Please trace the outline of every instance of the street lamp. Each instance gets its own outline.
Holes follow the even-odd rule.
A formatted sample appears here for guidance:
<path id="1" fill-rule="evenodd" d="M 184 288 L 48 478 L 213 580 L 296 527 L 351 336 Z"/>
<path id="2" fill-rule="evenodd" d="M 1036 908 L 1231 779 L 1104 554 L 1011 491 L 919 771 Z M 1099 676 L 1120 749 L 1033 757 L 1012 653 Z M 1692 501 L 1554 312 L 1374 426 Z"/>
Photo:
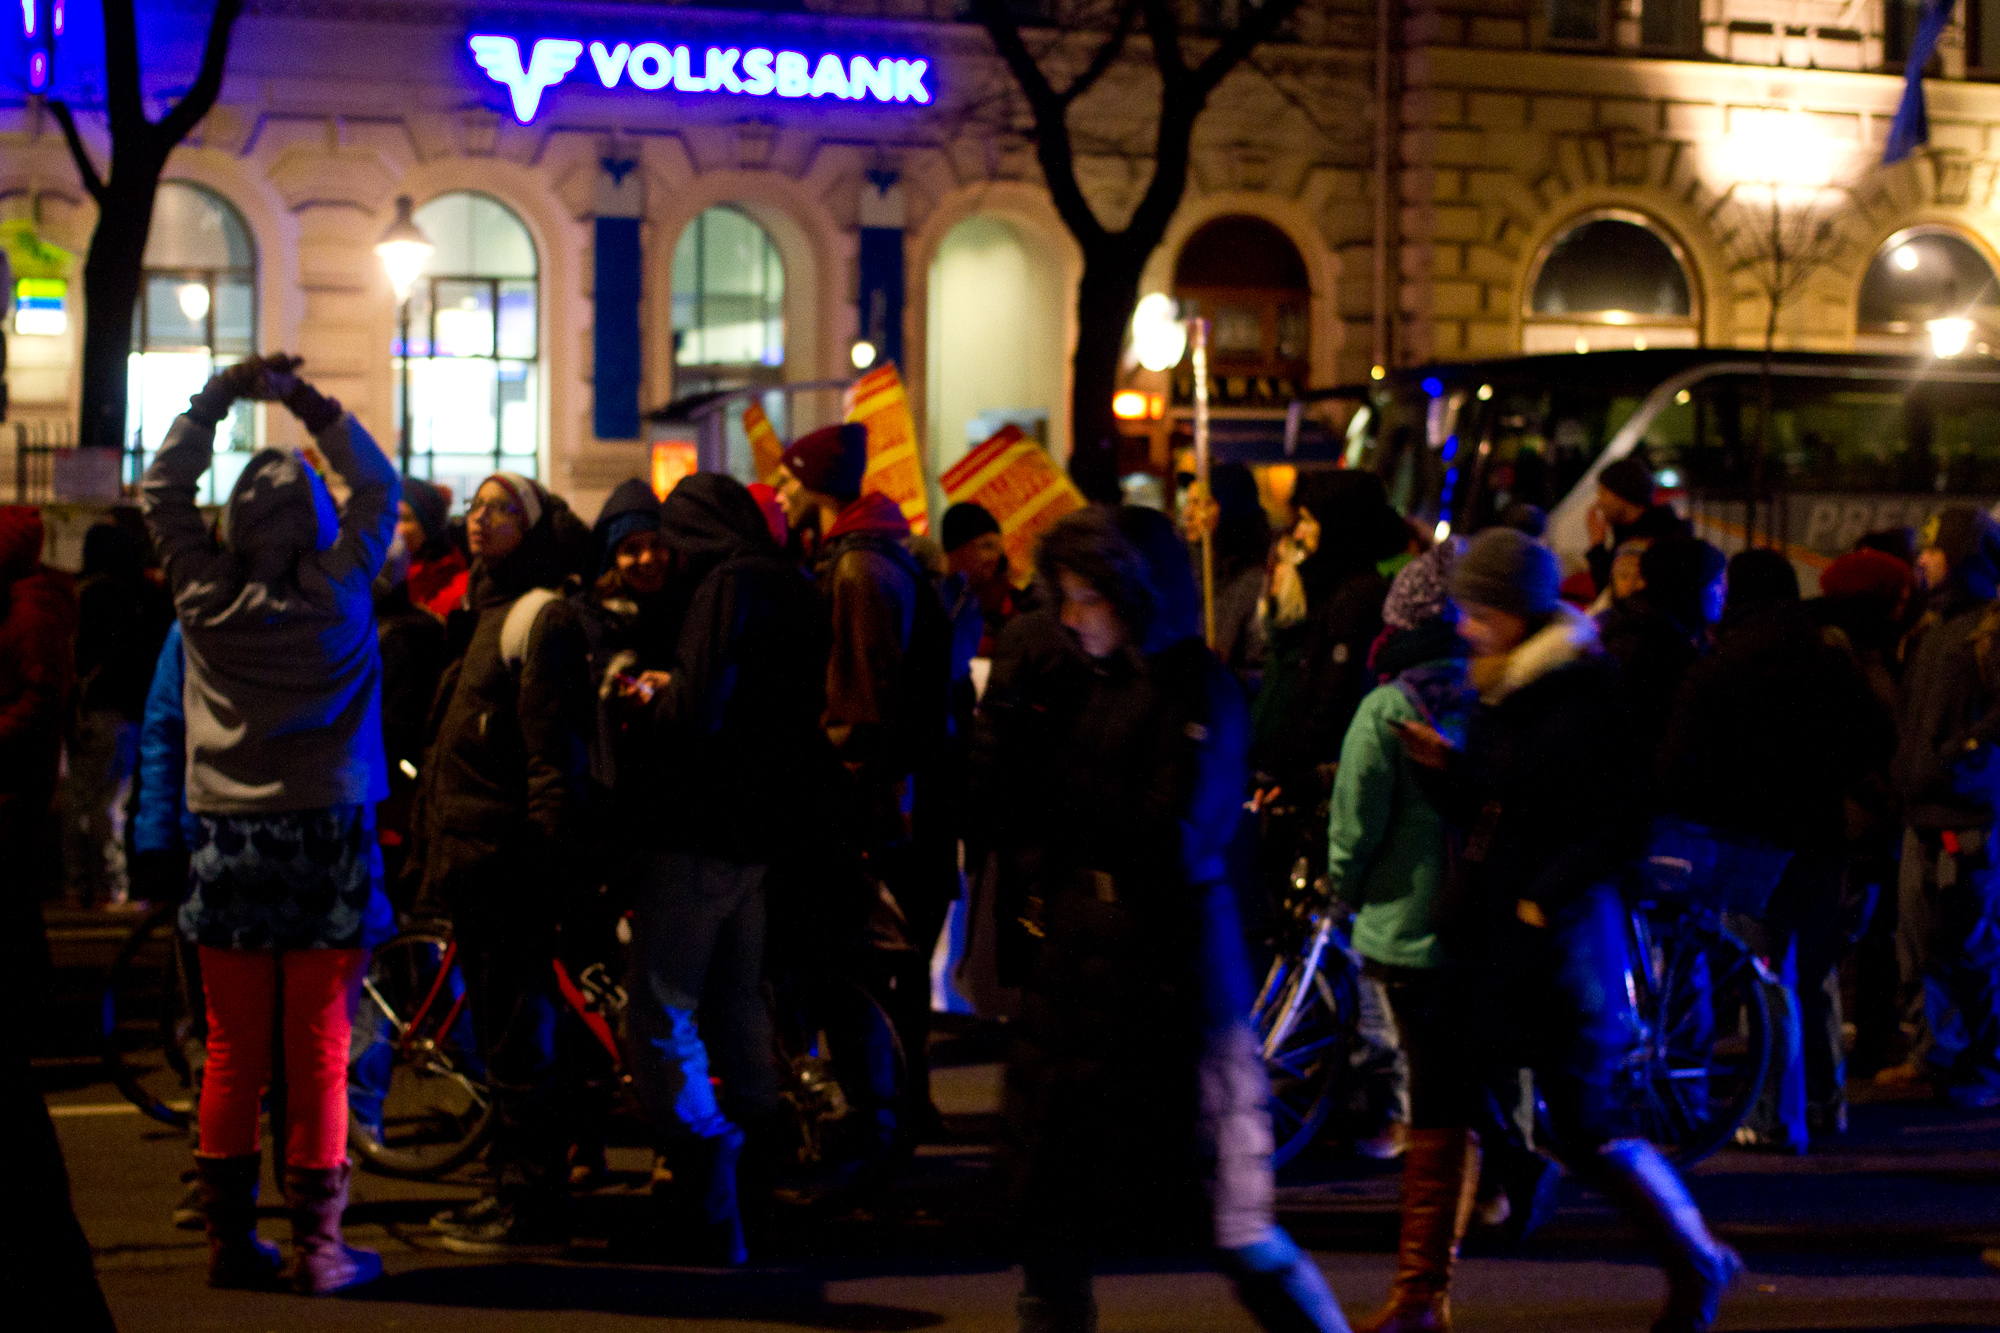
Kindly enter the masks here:
<path id="1" fill-rule="evenodd" d="M 411 467 L 412 444 L 410 366 L 410 298 L 416 281 L 435 248 L 412 218 L 412 197 L 405 195 L 397 198 L 397 216 L 375 246 L 399 303 L 401 382 L 400 456 L 402 469 L 406 475 Z"/>

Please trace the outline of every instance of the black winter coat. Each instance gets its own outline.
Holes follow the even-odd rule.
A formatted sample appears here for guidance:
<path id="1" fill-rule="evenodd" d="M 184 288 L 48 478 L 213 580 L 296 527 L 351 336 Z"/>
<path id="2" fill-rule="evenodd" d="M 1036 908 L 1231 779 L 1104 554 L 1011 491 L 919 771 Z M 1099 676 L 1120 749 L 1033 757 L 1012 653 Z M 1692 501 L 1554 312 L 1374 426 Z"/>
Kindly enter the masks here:
<path id="1" fill-rule="evenodd" d="M 1829 643 L 1796 602 L 1759 607 L 1728 626 L 1711 653 L 1687 672 L 1660 755 L 1660 791 L 1665 807 L 1703 824 L 1761 838 L 1787 848 L 1840 847 L 1844 834 L 1844 799 L 1890 760 L 1896 743 L 1895 726 L 1850 652 Z"/>
<path id="2" fill-rule="evenodd" d="M 787 861 L 808 834 L 800 816 L 835 771 L 830 747 L 820 729 L 826 648 L 823 614 L 812 583 L 773 543 L 761 512 L 747 490 L 728 476 L 703 473 L 680 481 L 663 506 L 663 534 L 695 588 L 669 662 L 640 660 L 641 669 L 670 669 L 672 680 L 634 713 L 621 750 L 619 798 L 627 832 L 654 845 L 752 863 Z"/>
<path id="3" fill-rule="evenodd" d="M 1917 641 L 1907 660 L 1893 777 L 1910 825 L 1922 829 L 1964 829 L 1990 825 L 2000 807 L 2000 764 L 1995 747 L 2000 744 L 2000 698 L 1981 670 L 1979 643 L 1995 605 L 1984 587 L 1973 591 L 1958 581 L 1934 593 L 1926 617 L 1933 622 Z"/>
<path id="4" fill-rule="evenodd" d="M 580 608 L 561 596 L 545 604 L 533 621 L 519 665 L 502 662 L 501 639 L 508 613 L 520 596 L 536 587 L 557 587 L 568 569 L 555 548 L 580 544 L 582 524 L 552 496 L 551 508 L 515 554 L 493 569 L 474 567 L 469 611 L 455 612 L 448 630 L 470 638 L 440 682 L 435 732 L 420 779 L 414 826 L 418 840 L 406 873 L 418 876 L 421 904 L 448 909 L 460 929 L 532 940 L 546 934 L 595 876 L 584 835 L 595 695 Z"/>
<path id="5" fill-rule="evenodd" d="M 1011 1141 L 1027 1163 L 1116 1157 L 1136 1162 L 1154 1184 L 1176 1180 L 1192 1136 L 1194 1072 L 1203 1017 L 1221 1007 L 1247 1010 L 1241 938 L 1210 940 L 1210 896 L 1226 896 L 1224 852 L 1240 821 L 1248 780 L 1249 715 L 1237 681 L 1187 629 L 1195 625 L 1191 576 L 1165 518 L 1153 514 L 1164 540 L 1141 546 L 1154 581 L 1177 607 L 1145 651 L 1129 648 L 1091 667 L 1087 681 L 1054 724 L 1046 806 L 1027 852 L 1033 872 L 1029 910 L 1043 935 L 1026 986 L 1007 1073 L 1006 1112 Z"/>
<path id="6" fill-rule="evenodd" d="M 1475 928 L 1514 917 L 1520 899 L 1535 903 L 1550 917 L 1588 889 L 1615 877 L 1641 847 L 1642 818 L 1632 778 L 1642 762 L 1618 724 L 1619 711 L 1613 665 L 1598 649 L 1589 619 L 1567 609 L 1513 653 L 1503 683 L 1481 682 L 1481 699 L 1469 722 L 1462 760 L 1449 771 L 1444 806 L 1468 836 L 1456 870 L 1456 894 L 1464 923 Z"/>

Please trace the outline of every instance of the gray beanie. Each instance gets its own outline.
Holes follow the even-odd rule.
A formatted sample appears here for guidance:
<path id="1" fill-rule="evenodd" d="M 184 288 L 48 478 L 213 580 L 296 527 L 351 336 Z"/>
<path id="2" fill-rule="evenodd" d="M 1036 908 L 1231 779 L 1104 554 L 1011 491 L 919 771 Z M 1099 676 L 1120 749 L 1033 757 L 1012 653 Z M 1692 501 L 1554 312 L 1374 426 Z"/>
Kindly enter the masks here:
<path id="1" fill-rule="evenodd" d="M 1450 587 L 1453 598 L 1533 620 L 1551 616 L 1559 604 L 1560 568 L 1551 549 L 1514 528 L 1486 528 L 1476 536 L 1450 570 Z"/>

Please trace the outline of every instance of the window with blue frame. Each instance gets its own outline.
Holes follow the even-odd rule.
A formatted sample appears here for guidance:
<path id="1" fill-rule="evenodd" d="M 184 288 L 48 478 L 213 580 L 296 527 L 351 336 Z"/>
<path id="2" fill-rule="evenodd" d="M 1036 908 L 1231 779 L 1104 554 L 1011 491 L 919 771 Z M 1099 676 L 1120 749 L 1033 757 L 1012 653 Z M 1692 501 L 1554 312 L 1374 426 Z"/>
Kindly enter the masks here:
<path id="1" fill-rule="evenodd" d="M 411 293 L 407 315 L 408 343 L 399 324 L 394 346 L 396 420 L 402 422 L 406 358 L 410 401 L 411 473 L 447 485 L 461 507 L 483 478 L 498 470 L 538 477 L 541 399 L 539 379 L 539 264 L 533 241 L 517 213 L 487 195 L 455 191 L 434 198 L 415 210 L 413 220 L 435 247 Z"/>

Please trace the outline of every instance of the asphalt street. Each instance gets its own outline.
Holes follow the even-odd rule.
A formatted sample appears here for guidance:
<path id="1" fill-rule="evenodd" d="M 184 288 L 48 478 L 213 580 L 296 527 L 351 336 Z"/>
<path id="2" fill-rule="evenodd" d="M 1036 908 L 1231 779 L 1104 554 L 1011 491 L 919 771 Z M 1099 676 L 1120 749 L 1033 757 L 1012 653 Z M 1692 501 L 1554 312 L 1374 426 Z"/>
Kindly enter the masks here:
<path id="1" fill-rule="evenodd" d="M 424 1221 L 441 1205 L 474 1196 L 470 1175 L 426 1183 L 358 1175 L 348 1220 L 350 1240 L 382 1250 L 388 1276 L 349 1296 L 317 1300 L 206 1289 L 203 1237 L 169 1221 L 189 1152 L 186 1136 L 137 1115 L 74 1045 L 56 1041 L 37 1062 L 72 1178 L 74 1202 L 121 1330 L 415 1329 L 445 1331 L 677 1329 L 1010 1330 L 1018 1281 L 992 1171 L 999 1075 L 989 1044 L 946 1046 L 936 1089 L 951 1141 L 923 1148 L 897 1185 L 871 1208 L 784 1217 L 769 1261 L 737 1273 L 670 1266 L 632 1239 L 643 1233 L 651 1154 L 630 1131 L 612 1153 L 612 1183 L 578 1202 L 578 1244 L 564 1261 L 507 1264 L 452 1255 L 429 1245 Z M 2000 1276 L 1980 1256 L 2000 1243 L 2000 1112 L 1950 1112 L 1927 1103 L 1872 1101 L 1857 1105 L 1847 1139 L 1803 1159 L 1725 1150 L 1696 1169 L 1691 1184 L 1714 1225 L 1750 1265 L 1725 1306 L 1722 1327 L 1743 1330 L 2000 1330 Z M 1596 1198 L 1566 1182 L 1554 1222 L 1517 1253 L 1469 1252 L 1454 1294 L 1454 1325 L 1463 1331 L 1645 1330 L 1664 1285 L 1633 1234 Z M 1315 1254 L 1352 1317 L 1374 1307 L 1389 1285 L 1395 1230 L 1395 1171 L 1332 1152 L 1299 1162 L 1282 1183 L 1283 1219 Z M 1251 1330 L 1224 1281 L 1188 1257 L 1116 1264 L 1098 1286 L 1105 1332 Z M 281 1242 L 289 1232 L 267 1186 L 264 1236 Z M 87 968 L 88 941 L 70 941 L 70 960 Z"/>

